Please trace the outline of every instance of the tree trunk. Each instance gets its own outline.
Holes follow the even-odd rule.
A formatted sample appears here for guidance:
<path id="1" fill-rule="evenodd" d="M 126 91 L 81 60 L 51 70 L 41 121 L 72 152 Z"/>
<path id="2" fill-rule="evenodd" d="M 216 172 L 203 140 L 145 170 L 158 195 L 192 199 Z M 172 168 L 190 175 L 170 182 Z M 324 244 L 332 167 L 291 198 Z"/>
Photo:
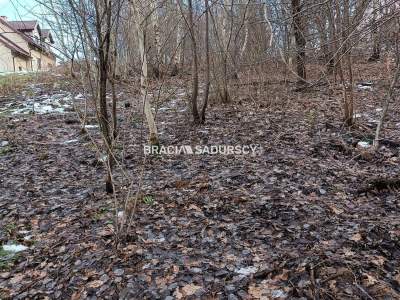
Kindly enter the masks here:
<path id="1" fill-rule="evenodd" d="M 148 95 L 148 71 L 147 56 L 145 48 L 146 46 L 146 38 L 145 34 L 142 29 L 139 34 L 140 54 L 142 59 L 141 86 L 141 91 L 143 102 L 144 107 L 144 111 L 149 128 L 150 135 L 149 140 L 151 145 L 159 145 L 157 129 L 154 118 L 150 102 Z"/>
<path id="2" fill-rule="evenodd" d="M 112 140 L 110 134 L 109 120 L 107 108 L 107 87 L 109 64 L 109 57 L 111 37 L 111 6 L 110 2 L 103 2 L 104 7 L 101 8 L 97 5 L 95 6 L 96 10 L 96 32 L 99 44 L 98 51 L 98 57 L 99 61 L 98 68 L 98 99 L 99 105 L 98 120 L 105 144 L 107 155 L 107 166 L 106 189 L 106 193 L 113 193 L 112 173 L 113 161 L 113 157 Z M 104 25 L 102 15 L 107 17 Z M 105 27 L 105 33 L 103 32 Z"/>
<path id="3" fill-rule="evenodd" d="M 204 0 L 205 10 L 205 43 L 206 65 L 205 84 L 204 99 L 203 106 L 201 112 L 201 123 L 204 124 L 205 122 L 205 114 L 208 102 L 209 91 L 210 85 L 210 65 L 209 44 L 209 7 L 208 0 Z"/>
<path id="4" fill-rule="evenodd" d="M 372 34 L 373 46 L 372 53 L 368 61 L 373 62 L 379 60 L 380 58 L 381 45 L 379 28 L 377 22 L 377 17 L 379 6 L 379 1 L 375 0 L 373 2 L 373 9 L 372 30 Z"/>
<path id="5" fill-rule="evenodd" d="M 220 90 L 220 98 L 222 103 L 230 103 L 230 97 L 228 87 L 228 60 L 230 45 L 230 37 L 232 29 L 232 22 L 230 13 L 226 12 L 223 15 L 222 42 L 223 46 L 222 61 L 222 87 Z M 228 4 L 228 0 L 223 0 L 226 11 L 229 6 L 231 11 L 233 7 L 233 3 Z M 228 29 L 228 23 L 229 25 L 229 32 Z"/>
<path id="6" fill-rule="evenodd" d="M 141 15 L 137 10 L 136 13 L 136 17 L 137 19 L 135 23 L 137 27 L 139 44 L 139 50 L 141 61 L 141 94 L 142 96 L 144 113 L 148 124 L 149 130 L 149 141 L 150 145 L 159 146 L 159 141 L 158 136 L 157 129 L 151 106 L 149 97 L 148 96 L 148 67 L 146 47 L 146 36 L 147 20 L 142 20 Z"/>
<path id="7" fill-rule="evenodd" d="M 342 26 L 343 54 L 346 59 L 346 63 L 348 71 L 349 81 L 348 85 L 345 84 L 344 88 L 347 95 L 345 105 L 346 107 L 345 122 L 347 126 L 352 126 L 353 124 L 354 99 L 353 90 L 353 75 L 351 54 L 352 44 L 351 46 L 350 35 L 351 30 L 350 23 L 350 5 L 349 0 L 344 0 L 344 26 Z"/>
<path id="8" fill-rule="evenodd" d="M 296 63 L 297 67 L 298 83 L 302 83 L 302 84 L 306 82 L 306 76 L 305 59 L 306 55 L 305 48 L 306 44 L 305 33 L 305 27 L 302 14 L 302 5 L 299 0 L 292 0 L 292 11 L 293 17 L 294 33 L 296 45 Z"/>
<path id="9" fill-rule="evenodd" d="M 327 73 L 330 75 L 334 74 L 334 79 L 336 83 L 336 70 L 335 61 L 336 63 L 335 54 L 337 49 L 336 42 L 337 44 L 336 35 L 335 22 L 333 16 L 333 12 L 332 3 L 330 0 L 327 5 L 328 29 L 329 27 L 329 44 L 328 49 L 329 59 L 327 63 Z"/>
<path id="10" fill-rule="evenodd" d="M 160 29 L 159 24 L 158 3 L 159 2 L 155 0 L 151 0 L 151 19 L 154 35 L 155 60 L 154 58 L 153 60 L 152 67 L 152 73 L 155 78 L 161 78 L 160 65 L 163 62 L 161 50 Z"/>
<path id="11" fill-rule="evenodd" d="M 176 29 L 176 47 L 174 51 L 174 62 L 171 73 L 171 76 L 175 76 L 179 74 L 179 69 L 182 68 L 183 64 L 184 44 L 184 37 L 182 25 L 180 19 L 179 21 L 180 16 L 178 12 L 175 18 L 177 18 Z M 180 0 L 175 0 L 174 2 L 176 5 L 176 10 L 180 12 Z"/>
<path id="12" fill-rule="evenodd" d="M 199 82 L 198 73 L 198 60 L 197 47 L 194 29 L 193 15 L 193 11 L 192 0 L 188 0 L 188 22 L 191 41 L 192 54 L 193 58 L 192 63 L 192 92 L 190 101 L 191 105 L 191 109 L 194 123 L 200 123 L 200 117 L 198 111 L 197 105 L 198 91 L 198 80 Z"/>
<path id="13" fill-rule="evenodd" d="M 389 106 L 390 102 L 394 99 L 394 94 L 393 96 L 395 86 L 399 80 L 400 74 L 400 55 L 398 51 L 397 54 L 397 65 L 396 70 L 394 75 L 387 95 L 385 101 L 382 113 L 377 127 L 373 144 L 375 150 L 378 150 L 379 146 L 379 139 L 380 133 L 383 127 L 384 120 L 386 116 Z"/>
<path id="14" fill-rule="evenodd" d="M 327 74 L 332 74 L 333 69 L 332 68 L 332 64 L 331 55 L 329 49 L 329 45 L 328 40 L 329 32 L 327 27 L 326 26 L 326 20 L 329 19 L 326 14 L 321 14 L 321 17 L 320 15 L 316 15 L 316 27 L 318 32 L 320 43 L 320 49 L 322 53 L 323 59 L 323 61 L 327 69 Z"/>
<path id="15" fill-rule="evenodd" d="M 156 54 L 157 62 L 162 62 L 161 51 L 160 29 L 159 24 L 159 23 L 158 2 L 156 1 L 152 1 L 152 19 L 154 34 L 154 41 L 156 50 Z"/>

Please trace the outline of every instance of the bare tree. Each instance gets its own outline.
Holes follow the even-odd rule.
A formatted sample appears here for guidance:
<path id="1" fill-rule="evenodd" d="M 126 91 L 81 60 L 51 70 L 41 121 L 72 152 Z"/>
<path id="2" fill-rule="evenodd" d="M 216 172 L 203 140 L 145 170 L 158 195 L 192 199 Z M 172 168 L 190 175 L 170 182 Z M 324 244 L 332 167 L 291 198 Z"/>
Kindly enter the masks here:
<path id="1" fill-rule="evenodd" d="M 149 134 L 150 132 L 149 140 L 150 144 L 154 146 L 158 146 L 159 142 L 156 124 L 152 110 L 148 92 L 148 75 L 147 42 L 147 31 L 148 17 L 149 15 L 146 11 L 146 7 L 141 7 L 138 3 L 132 7 L 135 12 L 136 20 L 135 25 L 136 23 L 138 38 L 139 50 L 141 61 L 141 94 L 142 96 L 144 113 L 149 127 Z"/>
<path id="2" fill-rule="evenodd" d="M 197 44 L 196 40 L 194 24 L 193 15 L 193 7 L 192 0 L 188 0 L 188 16 L 186 19 L 185 16 L 184 11 L 181 3 L 179 2 L 180 9 L 185 21 L 188 28 L 189 33 L 191 42 L 192 60 L 192 90 L 190 100 L 190 105 L 191 111 L 193 118 L 193 122 L 196 124 L 200 123 L 200 116 L 198 112 L 197 102 L 199 85 L 199 78 L 198 61 Z"/>
<path id="3" fill-rule="evenodd" d="M 306 72 L 305 63 L 306 53 L 305 48 L 306 44 L 305 31 L 305 24 L 302 13 L 302 10 L 304 3 L 301 3 L 301 0 L 292 0 L 293 27 L 295 40 L 296 44 L 296 64 L 298 79 L 298 83 L 305 83 L 306 77 Z"/>
<path id="4" fill-rule="evenodd" d="M 371 21 L 372 33 L 372 38 L 373 42 L 372 53 L 369 59 L 369 61 L 375 61 L 380 59 L 381 41 L 381 37 L 379 28 L 378 23 L 378 14 L 380 6 L 380 1 L 378 0 L 373 0 L 373 5 L 372 9 L 373 9 L 372 15 L 373 17 Z"/>
<path id="5" fill-rule="evenodd" d="M 204 99 L 202 108 L 201 113 L 201 121 L 204 125 L 205 121 L 205 115 L 207 107 L 209 94 L 210 84 L 210 61 L 209 28 L 209 7 L 208 0 L 204 0 L 205 12 L 205 51 L 206 67 L 205 82 Z"/>
<path id="6" fill-rule="evenodd" d="M 379 122 L 377 126 L 373 143 L 374 148 L 376 151 L 379 147 L 379 140 L 381 131 L 383 127 L 384 121 L 388 111 L 390 103 L 394 101 L 394 91 L 395 87 L 400 79 L 400 44 L 399 40 L 397 40 L 396 47 L 396 69 L 393 76 L 388 92 L 386 96 L 381 115 Z M 400 35 L 400 30 L 399 33 Z"/>

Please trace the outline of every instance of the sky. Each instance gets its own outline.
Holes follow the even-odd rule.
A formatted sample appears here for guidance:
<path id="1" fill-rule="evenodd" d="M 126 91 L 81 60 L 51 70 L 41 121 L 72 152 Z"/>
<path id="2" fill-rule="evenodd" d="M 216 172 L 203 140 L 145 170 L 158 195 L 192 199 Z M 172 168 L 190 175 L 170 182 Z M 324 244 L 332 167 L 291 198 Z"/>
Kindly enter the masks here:
<path id="1" fill-rule="evenodd" d="M 27 20 L 38 19 L 40 23 L 43 23 L 42 19 L 43 11 L 38 3 L 34 0 L 0 0 L 0 15 L 8 17 L 9 20 L 19 20 L 23 19 Z"/>

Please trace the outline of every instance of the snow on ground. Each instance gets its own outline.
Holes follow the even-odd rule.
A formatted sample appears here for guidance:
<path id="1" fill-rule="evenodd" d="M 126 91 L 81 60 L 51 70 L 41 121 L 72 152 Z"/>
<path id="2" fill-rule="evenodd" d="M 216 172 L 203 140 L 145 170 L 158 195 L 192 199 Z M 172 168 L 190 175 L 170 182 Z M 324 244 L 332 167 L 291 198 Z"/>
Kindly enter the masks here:
<path id="1" fill-rule="evenodd" d="M 20 104 L 16 107 L 13 107 L 13 105 L 10 105 L 10 113 L 13 115 L 34 113 L 37 114 L 58 113 L 62 113 L 67 112 L 72 110 L 72 100 L 71 96 L 67 93 L 62 93 L 58 94 L 50 95 L 45 95 L 35 98 L 29 99 L 24 103 Z"/>
<path id="2" fill-rule="evenodd" d="M 181 88 L 178 88 L 174 94 L 175 97 L 170 99 L 164 103 L 162 107 L 158 108 L 158 112 L 174 111 L 179 112 L 186 112 L 187 110 L 187 105 L 185 101 L 185 99 L 187 96 L 187 94 L 185 90 Z M 202 93 L 200 89 L 199 94 Z"/>
<path id="3" fill-rule="evenodd" d="M 15 253 L 27 250 L 29 248 L 23 245 L 17 244 L 10 244 L 8 245 L 3 245 L 3 250 L 9 252 Z"/>
<path id="4" fill-rule="evenodd" d="M 15 115 L 38 114 L 50 114 L 55 113 L 62 114 L 74 111 L 74 101 L 82 101 L 86 98 L 81 94 L 74 96 L 69 92 L 65 91 L 58 91 L 53 94 L 47 94 L 39 95 L 43 88 L 38 84 L 32 84 L 27 91 L 23 91 L 22 96 L 26 99 L 16 99 L 11 102 L 7 103 L 2 107 L 0 107 L 0 114 Z M 36 95 L 31 97 L 30 94 Z"/>

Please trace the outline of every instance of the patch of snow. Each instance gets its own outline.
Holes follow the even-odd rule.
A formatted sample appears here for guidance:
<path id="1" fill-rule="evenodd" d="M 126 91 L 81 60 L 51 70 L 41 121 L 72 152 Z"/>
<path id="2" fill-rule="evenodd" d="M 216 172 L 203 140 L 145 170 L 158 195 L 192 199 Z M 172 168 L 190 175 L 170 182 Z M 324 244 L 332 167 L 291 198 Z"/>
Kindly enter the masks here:
<path id="1" fill-rule="evenodd" d="M 381 108 L 376 108 L 376 112 L 382 112 L 384 110 Z"/>
<path id="2" fill-rule="evenodd" d="M 60 113 L 64 112 L 64 108 L 60 107 L 54 107 L 51 105 L 44 104 L 44 105 L 40 103 L 34 103 L 33 107 L 33 111 L 36 113 L 40 114 L 44 114 L 54 112 L 60 112 Z"/>
<path id="3" fill-rule="evenodd" d="M 80 93 L 73 98 L 76 100 L 80 100 L 84 99 L 84 95 Z"/>
<path id="4" fill-rule="evenodd" d="M 72 108 L 72 102 L 73 100 L 69 92 L 62 92 L 54 94 L 51 95 L 47 94 L 36 96 L 32 98 L 27 100 L 21 104 L 17 103 L 13 103 L 7 104 L 7 108 L 11 108 L 10 112 L 12 115 L 23 114 L 28 114 L 33 113 L 37 114 L 60 113 L 64 113 Z M 32 86 L 31 88 L 39 92 L 43 89 L 40 87 Z"/>
<path id="5" fill-rule="evenodd" d="M 287 293 L 282 290 L 273 290 L 271 294 L 272 297 L 275 298 L 286 298 L 288 296 Z"/>
<path id="6" fill-rule="evenodd" d="M 63 113 L 65 112 L 65 108 L 69 107 L 69 105 L 62 105 L 56 102 L 52 103 L 53 104 L 48 104 L 49 100 L 46 100 L 41 103 L 42 102 L 34 102 L 36 103 L 27 102 L 22 108 L 16 109 L 11 112 L 12 115 L 21 114 L 25 114 L 34 113 L 38 114 L 57 113 Z"/>
<path id="7" fill-rule="evenodd" d="M 257 267 L 251 266 L 247 267 L 245 267 L 238 269 L 235 270 L 236 273 L 243 275 L 248 276 L 257 272 Z"/>
<path id="8" fill-rule="evenodd" d="M 152 265 L 149 263 L 147 264 L 146 264 L 141 268 L 144 270 L 151 268 Z"/>
<path id="9" fill-rule="evenodd" d="M 362 148 L 369 148 L 371 145 L 367 142 L 363 141 L 359 141 L 357 144 L 357 147 Z"/>
<path id="10" fill-rule="evenodd" d="M 23 238 L 25 241 L 29 241 L 34 237 L 32 235 L 28 235 Z"/>
<path id="11" fill-rule="evenodd" d="M 165 242 L 165 237 L 161 236 L 161 237 L 151 240 L 156 243 L 161 243 Z"/>
<path id="12" fill-rule="evenodd" d="M 106 162 L 107 160 L 107 155 L 105 154 L 103 155 L 99 158 L 100 163 L 101 162 Z"/>
<path id="13" fill-rule="evenodd" d="M 3 250 L 9 252 L 15 253 L 27 250 L 29 248 L 23 245 L 11 244 L 9 245 L 3 245 Z"/>
<path id="14" fill-rule="evenodd" d="M 364 85 L 358 84 L 357 87 L 360 91 L 361 90 L 372 91 L 373 90 L 372 86 L 366 85 Z"/>
<path id="15" fill-rule="evenodd" d="M 70 102 L 72 99 L 70 95 L 66 95 L 68 96 L 64 96 L 62 100 L 66 102 Z"/>
<path id="16" fill-rule="evenodd" d="M 372 86 L 373 84 L 373 82 L 369 81 L 365 82 L 358 83 L 361 85 L 366 86 Z"/>
<path id="17" fill-rule="evenodd" d="M 27 75 L 25 74 L 35 73 L 35 71 L 18 71 L 14 72 L 0 72 L 0 76 L 16 75 Z"/>
<path id="18" fill-rule="evenodd" d="M 78 139 L 70 139 L 72 140 L 68 140 L 64 142 L 64 144 L 68 144 L 75 143 L 79 141 Z"/>
<path id="19" fill-rule="evenodd" d="M 168 111 L 172 111 L 183 112 L 187 111 L 187 108 L 185 102 L 179 99 L 174 98 L 162 104 L 165 105 L 159 108 L 158 109 L 159 112 Z M 182 105 L 185 105 L 183 109 L 182 109 Z M 181 109 L 179 109 L 180 107 Z"/>
<path id="20" fill-rule="evenodd" d="M 23 114 L 27 114 L 33 110 L 30 109 L 23 108 L 21 109 L 17 109 L 11 112 L 12 115 Z"/>
<path id="21" fill-rule="evenodd" d="M 4 147 L 10 144 L 9 143 L 8 141 L 1 141 L 0 143 L 0 147 Z"/>
<path id="22" fill-rule="evenodd" d="M 88 129 L 94 129 L 100 127 L 97 125 L 85 125 L 85 128 Z"/>

